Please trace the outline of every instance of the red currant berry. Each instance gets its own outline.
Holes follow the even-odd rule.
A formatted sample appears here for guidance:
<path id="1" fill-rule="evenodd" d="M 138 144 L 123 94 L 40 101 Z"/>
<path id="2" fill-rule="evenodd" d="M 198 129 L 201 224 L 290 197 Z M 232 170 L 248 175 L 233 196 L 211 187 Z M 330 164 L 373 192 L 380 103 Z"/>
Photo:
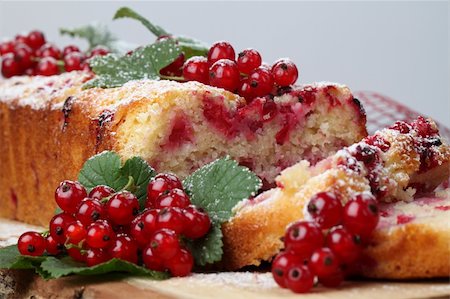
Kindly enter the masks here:
<path id="1" fill-rule="evenodd" d="M 57 60 L 61 58 L 61 51 L 55 45 L 50 43 L 46 43 L 40 47 L 37 53 L 41 58 L 47 57 L 51 57 Z"/>
<path id="2" fill-rule="evenodd" d="M 65 56 L 64 57 L 63 62 L 64 60 L 64 67 L 66 71 L 66 72 L 77 71 L 82 70 L 83 68 L 84 55 L 78 52 L 72 52 Z"/>
<path id="3" fill-rule="evenodd" d="M 211 86 L 222 88 L 232 92 L 236 90 L 239 86 L 240 80 L 240 76 L 239 71 L 235 62 L 228 59 L 222 59 L 217 61 L 210 67 L 209 72 L 209 82 Z"/>
<path id="4" fill-rule="evenodd" d="M 379 220 L 378 207 L 377 203 L 374 197 L 368 194 L 362 193 L 347 202 L 344 208 L 344 213 L 343 222 L 348 231 L 352 233 L 360 236 L 364 239 L 368 239 L 371 235 L 377 225 Z"/>
<path id="5" fill-rule="evenodd" d="M 309 291 L 313 287 L 314 283 L 314 276 L 308 267 L 308 266 L 299 264 L 301 265 L 295 265 L 289 269 L 286 278 L 286 286 L 291 290 L 296 293 L 305 293 Z"/>
<path id="6" fill-rule="evenodd" d="M 96 47 L 92 49 L 88 57 L 91 58 L 91 57 L 100 56 L 104 56 L 110 53 L 110 50 L 107 48 L 103 46 L 96 46 Z"/>
<path id="7" fill-rule="evenodd" d="M 271 71 L 274 80 L 277 85 L 283 87 L 291 85 L 295 83 L 298 77 L 298 70 L 296 66 L 291 60 L 287 59 L 281 59 L 277 61 L 276 61 L 272 67 Z"/>
<path id="8" fill-rule="evenodd" d="M 28 40 L 27 41 L 27 36 L 24 34 L 17 34 L 15 37 L 15 42 L 16 44 L 23 43 L 21 44 L 26 44 Z"/>
<path id="9" fill-rule="evenodd" d="M 168 229 L 173 231 L 177 234 L 181 234 L 184 230 L 185 224 L 185 217 L 183 212 L 180 208 L 174 207 L 170 207 L 168 208 L 164 208 L 159 212 L 156 225 L 158 229 Z"/>
<path id="10" fill-rule="evenodd" d="M 30 32 L 29 33 L 27 37 L 27 45 L 34 50 L 36 50 L 46 43 L 45 37 L 43 33 L 40 31 L 35 30 Z"/>
<path id="11" fill-rule="evenodd" d="M 184 277 L 189 275 L 192 271 L 194 260 L 192 255 L 188 250 L 184 248 L 180 248 L 178 252 L 174 257 L 167 261 L 166 265 L 173 277 Z"/>
<path id="12" fill-rule="evenodd" d="M 13 41 L 5 41 L 0 43 L 0 55 L 2 56 L 9 53 L 14 53 L 15 46 L 15 42 Z"/>
<path id="13" fill-rule="evenodd" d="M 156 208 L 173 207 L 185 208 L 186 207 L 190 205 L 190 200 L 186 193 L 182 190 L 177 188 L 171 190 L 166 193 L 165 192 L 160 195 L 157 199 L 155 203 Z"/>
<path id="14" fill-rule="evenodd" d="M 36 74 L 39 75 L 44 76 L 48 76 L 57 75 L 59 72 L 59 68 L 55 59 L 51 57 L 45 57 L 39 61 L 36 67 Z"/>
<path id="15" fill-rule="evenodd" d="M 338 258 L 342 262 L 348 264 L 355 262 L 360 256 L 362 251 L 362 247 L 360 245 L 360 241 L 358 237 L 352 235 L 345 229 L 341 227 L 338 227 L 331 229 L 326 238 L 326 246 L 330 248 Z"/>
<path id="16" fill-rule="evenodd" d="M 84 226 L 81 222 L 77 221 L 75 221 L 68 225 L 65 234 L 67 239 L 67 243 L 77 245 L 81 242 L 86 239 L 87 232 Z"/>
<path id="17" fill-rule="evenodd" d="M 323 286 L 331 288 L 335 288 L 339 286 L 343 281 L 345 277 L 344 278 L 344 274 L 341 270 L 337 270 L 336 272 L 330 275 L 322 277 L 319 277 L 318 280 Z"/>
<path id="18" fill-rule="evenodd" d="M 314 274 L 315 274 L 319 277 L 325 277 L 334 274 L 337 270 L 338 272 L 339 262 L 337 258 L 330 248 L 324 247 L 318 249 L 314 251 L 310 258 L 309 265 Z"/>
<path id="19" fill-rule="evenodd" d="M 252 89 L 250 85 L 250 80 L 249 78 L 245 78 L 240 81 L 240 84 L 237 92 L 238 94 L 246 99 L 247 103 L 250 103 L 255 96 L 252 93 Z"/>
<path id="20" fill-rule="evenodd" d="M 96 221 L 100 219 L 104 219 L 105 217 L 104 207 L 99 201 L 94 199 L 86 198 L 80 204 L 78 208 L 78 210 L 76 214 L 76 218 L 84 225 L 87 226 Z"/>
<path id="21" fill-rule="evenodd" d="M 138 247 L 136 242 L 128 236 L 123 234 L 117 236 L 114 240 L 110 248 L 108 253 L 111 258 L 116 258 L 124 260 L 132 263 L 137 264 L 138 260 Z"/>
<path id="22" fill-rule="evenodd" d="M 144 249 L 142 254 L 143 262 L 146 268 L 156 271 L 164 271 L 165 267 L 163 262 L 159 257 L 155 256 L 153 248 L 150 245 Z"/>
<path id="23" fill-rule="evenodd" d="M 112 258 L 109 256 L 107 251 L 102 249 L 96 248 L 92 248 L 87 250 L 86 254 L 85 261 L 88 267 L 90 267 L 106 262 Z"/>
<path id="24" fill-rule="evenodd" d="M 95 199 L 100 201 L 101 200 L 112 195 L 112 194 L 116 193 L 114 189 L 108 186 L 102 185 L 100 185 L 95 187 L 90 191 L 89 196 L 89 198 Z"/>
<path id="25" fill-rule="evenodd" d="M 77 208 L 82 200 L 88 196 L 86 190 L 79 182 L 75 181 L 66 180 L 61 182 L 55 192 L 55 200 L 59 207 L 64 211 L 68 213 L 73 214 L 77 211 Z"/>
<path id="26" fill-rule="evenodd" d="M 24 70 L 33 66 L 32 53 L 33 55 L 31 48 L 25 44 L 17 44 L 15 48 L 15 57 L 16 61 L 18 61 L 20 66 L 22 70 Z"/>
<path id="27" fill-rule="evenodd" d="M 208 62 L 206 58 L 201 56 L 196 56 L 192 57 L 185 62 L 183 66 L 183 76 L 186 81 L 196 81 L 200 82 L 204 84 L 209 84 L 209 66 Z"/>
<path id="28" fill-rule="evenodd" d="M 177 188 L 182 189 L 182 184 L 180 180 L 176 176 L 172 174 L 159 174 L 153 178 L 150 182 L 147 188 L 147 196 L 146 207 L 151 208 L 155 207 L 155 202 L 158 197 L 164 192 L 173 189 Z"/>
<path id="29" fill-rule="evenodd" d="M 324 238 L 321 229 L 315 224 L 311 222 L 305 221 L 298 221 L 291 224 L 287 229 L 284 240 L 286 250 L 292 251 L 297 254 L 304 258 L 309 258 L 313 251 L 323 246 Z"/>
<path id="30" fill-rule="evenodd" d="M 233 48 L 230 43 L 222 41 L 221 42 L 217 42 L 213 44 L 209 50 L 207 55 L 209 64 L 211 65 L 215 63 L 217 61 L 221 59 L 228 59 L 232 61 L 235 61 L 235 52 Z"/>
<path id="31" fill-rule="evenodd" d="M 44 237 L 40 234 L 36 232 L 33 232 L 29 231 L 31 232 L 26 232 L 22 234 L 19 238 L 17 246 L 19 251 L 22 255 L 35 256 L 41 256 L 44 252 L 46 248 L 46 241 Z"/>
<path id="32" fill-rule="evenodd" d="M 174 231 L 166 229 L 161 229 L 156 232 L 151 238 L 149 243 L 155 256 L 163 260 L 167 260 L 173 258 L 177 253 L 180 249 L 180 246 L 177 234 Z"/>
<path id="33" fill-rule="evenodd" d="M 182 68 L 185 61 L 185 57 L 183 53 L 182 53 L 169 65 L 160 70 L 160 74 L 164 76 L 174 76 L 178 77 L 182 75 Z"/>
<path id="34" fill-rule="evenodd" d="M 114 232 L 111 226 L 108 222 L 101 220 L 91 224 L 87 229 L 86 244 L 91 248 L 105 248 L 109 246 L 113 242 Z"/>
<path id="35" fill-rule="evenodd" d="M 185 222 L 186 224 L 183 233 L 187 238 L 194 239 L 202 237 L 206 235 L 210 229 L 211 223 L 209 216 L 202 210 L 198 209 L 194 206 L 190 206 L 185 209 L 184 213 L 185 217 Z"/>
<path id="36" fill-rule="evenodd" d="M 312 197 L 307 205 L 307 209 L 309 213 L 316 223 L 323 229 L 327 229 L 340 224 L 342 220 L 343 208 L 339 198 L 334 193 L 330 192 L 320 192 Z"/>
<path id="37" fill-rule="evenodd" d="M 293 265 L 299 264 L 302 265 L 305 260 L 298 255 L 292 252 L 285 251 L 278 254 L 273 261 L 271 270 L 273 275 L 274 279 L 281 288 L 286 288 L 286 279 L 288 271 Z"/>
<path id="38" fill-rule="evenodd" d="M 46 238 L 46 252 L 51 255 L 57 255 L 63 252 L 64 248 L 64 244 L 62 243 L 57 242 L 51 235 L 48 235 Z"/>
<path id="39" fill-rule="evenodd" d="M 63 57 L 64 57 L 71 53 L 76 52 L 81 53 L 81 51 L 78 46 L 73 45 L 69 45 L 63 48 L 63 55 L 62 53 Z"/>
<path id="40" fill-rule="evenodd" d="M 135 195 L 130 192 L 126 191 L 122 191 L 113 195 L 106 204 L 105 207 L 107 215 L 108 220 L 112 221 L 114 224 L 125 225 L 130 224 L 139 211 L 139 203 Z"/>
<path id="41" fill-rule="evenodd" d="M 153 209 L 151 210 L 144 211 L 144 213 L 138 216 L 132 221 L 130 233 L 132 237 L 136 240 L 140 248 L 142 248 L 148 245 L 150 239 L 153 234 L 157 229 L 157 219 L 159 214 L 159 210 Z"/>
<path id="42" fill-rule="evenodd" d="M 49 227 L 49 232 L 52 237 L 58 242 L 63 244 L 66 240 L 66 234 L 67 226 L 72 223 L 76 221 L 76 220 L 72 215 L 65 213 L 61 213 L 56 215 L 50 220 Z"/>
<path id="43" fill-rule="evenodd" d="M 76 247 L 71 247 L 67 249 L 67 251 L 68 255 L 74 260 L 80 262 L 85 262 L 86 260 L 86 251 L 78 248 Z"/>
<path id="44" fill-rule="evenodd" d="M 14 54 L 10 53 L 9 54 L 3 55 L 1 58 L 1 70 L 2 74 L 5 78 L 9 78 L 11 77 L 20 75 L 22 72 L 22 70 L 19 62 L 15 59 Z"/>
<path id="45" fill-rule="evenodd" d="M 238 68 L 241 73 L 248 74 L 252 71 L 260 66 L 262 62 L 262 60 L 261 56 L 257 50 L 249 48 L 251 49 L 246 49 L 239 53 L 238 55 L 237 64 Z"/>
<path id="46" fill-rule="evenodd" d="M 259 67 L 254 70 L 250 73 L 248 78 L 250 86 L 250 94 L 254 97 L 261 97 L 267 95 L 272 91 L 274 83 L 272 75 L 269 70 L 263 67 Z"/>

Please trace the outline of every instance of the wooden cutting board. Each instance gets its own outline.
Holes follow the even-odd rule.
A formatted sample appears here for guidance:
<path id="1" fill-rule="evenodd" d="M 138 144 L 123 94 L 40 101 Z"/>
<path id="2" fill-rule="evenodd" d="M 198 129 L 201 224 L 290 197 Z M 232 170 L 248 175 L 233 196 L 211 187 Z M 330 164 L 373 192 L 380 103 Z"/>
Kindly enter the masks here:
<path id="1" fill-rule="evenodd" d="M 395 299 L 412 298 L 450 298 L 450 285 L 448 279 L 438 280 L 406 282 L 360 281 L 345 282 L 339 289 L 314 288 L 311 293 L 299 295 L 278 287 L 273 280 L 270 273 L 232 272 L 201 274 L 195 274 L 185 278 L 174 278 L 163 281 L 153 281 L 145 278 L 135 277 L 128 277 L 116 274 L 93 277 L 82 277 L 74 276 L 49 281 L 45 281 L 37 276 L 31 271 L 1 271 L 0 276 L 0 298 L 74 298 L 97 299 L 128 298 L 132 299 L 147 298 L 158 298 L 162 299 L 173 298 L 210 298 L 257 299 L 281 298 L 324 298 L 337 299 L 366 298 L 383 299 L 391 298 Z M 0 246 L 4 246 L 14 243 L 23 231 L 32 229 L 43 230 L 39 228 L 12 221 L 0 219 Z"/>

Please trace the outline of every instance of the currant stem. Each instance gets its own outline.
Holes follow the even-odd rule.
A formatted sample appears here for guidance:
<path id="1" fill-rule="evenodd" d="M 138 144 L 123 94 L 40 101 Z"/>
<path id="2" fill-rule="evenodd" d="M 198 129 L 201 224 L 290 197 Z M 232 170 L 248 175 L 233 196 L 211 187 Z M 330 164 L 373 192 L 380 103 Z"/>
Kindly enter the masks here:
<path id="1" fill-rule="evenodd" d="M 121 190 L 122 191 L 126 190 L 131 192 L 135 191 L 136 187 L 134 180 L 135 179 L 131 176 L 130 175 L 127 183 Z"/>

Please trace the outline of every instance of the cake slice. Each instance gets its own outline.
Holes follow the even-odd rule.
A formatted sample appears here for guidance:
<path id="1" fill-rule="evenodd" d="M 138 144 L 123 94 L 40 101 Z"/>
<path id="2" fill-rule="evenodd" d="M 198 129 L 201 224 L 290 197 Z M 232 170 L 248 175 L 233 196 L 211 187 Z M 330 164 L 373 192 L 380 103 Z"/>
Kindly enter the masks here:
<path id="1" fill-rule="evenodd" d="M 362 274 L 367 277 L 376 278 L 409 279 L 441 277 L 450 277 L 450 188 L 436 194 L 418 198 L 411 202 L 401 202 L 382 204 L 380 208 L 380 222 L 368 247 L 365 251 L 365 262 L 362 266 Z"/>
<path id="2" fill-rule="evenodd" d="M 366 136 L 364 111 L 346 86 L 330 83 L 320 83 L 294 87 L 278 91 L 269 97 L 258 98 L 247 105 L 244 99 L 230 92 L 195 82 L 180 83 L 166 80 L 158 81 L 145 80 L 128 82 L 120 88 L 82 90 L 82 84 L 89 79 L 89 73 L 72 72 L 52 77 L 17 77 L 0 82 L 0 151 L 2 155 L 2 170 L 0 174 L 0 198 L 2 205 L 0 216 L 13 218 L 37 224 L 44 224 L 54 211 L 53 192 L 61 179 L 75 179 L 84 161 L 91 156 L 104 150 L 114 150 L 124 159 L 134 156 L 141 156 L 160 172 L 175 172 L 181 179 L 203 165 L 223 156 L 228 155 L 257 173 L 270 186 L 280 171 L 303 158 L 314 164 L 343 146 L 350 144 Z"/>
<path id="3" fill-rule="evenodd" d="M 334 155 L 312 166 L 307 161 L 303 161 L 283 171 L 277 180 L 278 187 L 265 192 L 254 199 L 246 200 L 235 208 L 236 215 L 223 226 L 225 250 L 224 266 L 230 269 L 237 269 L 249 265 L 259 265 L 261 261 L 269 260 L 284 246 L 280 239 L 284 234 L 287 225 L 304 217 L 303 207 L 313 195 L 323 191 L 335 192 L 345 202 L 358 192 L 371 192 L 381 201 L 389 202 L 396 201 L 412 201 L 415 194 L 428 192 L 448 178 L 450 167 L 450 148 L 439 137 L 438 130 L 434 122 L 420 117 L 411 124 L 398 122 L 390 128 L 379 131 L 360 142 L 339 151 Z M 448 260 L 448 247 L 442 251 L 447 254 L 439 257 Z M 424 273 L 416 273 L 416 277 L 429 277 Z M 442 269 L 449 270 L 450 265 L 446 264 Z"/>

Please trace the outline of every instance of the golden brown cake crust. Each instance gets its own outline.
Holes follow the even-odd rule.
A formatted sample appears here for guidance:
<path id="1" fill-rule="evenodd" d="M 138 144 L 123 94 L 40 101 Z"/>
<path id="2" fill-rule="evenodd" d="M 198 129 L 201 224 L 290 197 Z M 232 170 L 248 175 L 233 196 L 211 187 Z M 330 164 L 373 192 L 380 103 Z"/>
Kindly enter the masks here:
<path id="1" fill-rule="evenodd" d="M 377 230 L 373 239 L 373 244 L 365 250 L 365 254 L 368 259 L 367 265 L 363 268 L 363 275 L 367 277 L 374 278 L 407 279 L 444 277 L 450 277 L 450 232 L 448 224 L 443 223 L 441 228 L 439 228 L 422 223 L 411 223 L 388 230 Z"/>

